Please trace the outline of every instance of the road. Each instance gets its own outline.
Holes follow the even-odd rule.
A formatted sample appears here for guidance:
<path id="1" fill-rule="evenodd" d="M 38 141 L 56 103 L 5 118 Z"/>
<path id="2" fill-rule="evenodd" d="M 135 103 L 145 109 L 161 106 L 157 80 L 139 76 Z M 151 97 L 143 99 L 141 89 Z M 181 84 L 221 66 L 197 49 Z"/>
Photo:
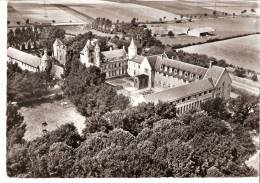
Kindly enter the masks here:
<path id="1" fill-rule="evenodd" d="M 232 81 L 232 85 L 233 87 L 245 90 L 250 93 L 255 94 L 253 95 L 259 96 L 260 94 L 260 82 L 255 82 L 249 79 L 244 78 L 240 78 L 236 76 L 235 76 L 232 74 L 230 74 Z"/>

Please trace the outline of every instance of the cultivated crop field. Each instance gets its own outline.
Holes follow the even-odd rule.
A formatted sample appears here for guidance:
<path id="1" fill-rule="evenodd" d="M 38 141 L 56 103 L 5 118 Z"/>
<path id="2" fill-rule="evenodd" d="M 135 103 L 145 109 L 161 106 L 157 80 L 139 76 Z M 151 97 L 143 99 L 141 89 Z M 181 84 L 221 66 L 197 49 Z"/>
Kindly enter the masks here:
<path id="1" fill-rule="evenodd" d="M 204 54 L 215 57 L 218 59 L 225 59 L 227 63 L 253 70 L 260 72 L 260 36 L 259 34 L 257 35 L 252 35 L 244 37 L 236 38 L 228 40 L 215 42 L 213 43 L 208 43 L 201 45 L 192 46 L 180 49 L 186 52 L 202 54 Z"/>
<path id="2" fill-rule="evenodd" d="M 227 0 L 223 1 L 216 1 L 216 11 L 225 12 L 229 13 L 230 14 L 236 13 L 237 14 L 241 14 L 241 10 L 242 11 L 246 9 L 248 11 L 252 9 L 252 8 L 256 10 L 256 14 L 260 15 L 259 9 L 258 7 L 259 3 L 258 0 Z M 181 0 L 182 3 L 191 6 L 199 6 L 208 9 L 215 10 L 215 2 L 211 0 L 195 0 L 197 1 L 191 0 Z"/>
<path id="3" fill-rule="evenodd" d="M 173 20 L 175 17 L 179 19 L 180 16 L 167 11 L 161 10 L 156 8 L 129 3 L 121 3 L 112 2 L 108 3 L 91 4 L 79 5 L 68 5 L 69 7 L 86 14 L 94 18 L 100 17 L 104 17 L 109 19 L 113 21 L 114 22 L 117 20 L 128 22 L 130 22 L 133 17 L 137 18 L 140 21 L 158 21 L 160 17 L 161 18 L 165 17 L 169 20 Z"/>
<path id="4" fill-rule="evenodd" d="M 72 123 L 76 126 L 80 133 L 85 126 L 84 123 L 85 119 L 76 109 L 73 105 L 70 105 L 70 107 L 65 107 L 61 106 L 61 101 L 57 101 L 50 103 L 48 102 L 35 105 L 32 107 L 22 107 L 19 111 L 24 117 L 24 122 L 25 120 L 27 126 L 26 128 L 25 139 L 27 140 L 31 140 L 42 135 L 42 122 L 47 121 L 48 125 L 47 124 L 47 129 L 48 131 L 55 130 L 57 127 L 67 123 Z"/>
<path id="5" fill-rule="evenodd" d="M 209 15 L 213 15 L 213 10 L 208 9 L 200 6 L 195 6 L 187 4 L 182 3 L 182 1 L 165 1 L 161 0 L 163 1 L 135 1 L 134 3 L 142 5 L 159 9 L 170 12 L 175 14 L 182 15 L 203 15 L 206 13 Z"/>
<path id="6" fill-rule="evenodd" d="M 157 37 L 163 44 L 176 45 L 181 44 L 179 45 L 192 44 L 206 42 L 207 40 L 216 38 L 223 39 L 229 37 L 237 36 L 242 35 L 253 33 L 260 32 L 260 17 L 238 17 L 234 18 L 230 17 L 224 17 L 226 18 L 211 19 L 207 19 L 195 20 L 194 22 L 178 23 L 172 23 L 171 25 L 179 27 L 188 27 L 192 29 L 194 28 L 205 27 L 211 27 L 215 29 L 217 31 L 215 31 L 213 36 L 203 37 L 198 38 L 198 37 L 183 36 L 179 36 L 171 38 L 167 37 Z"/>
<path id="7" fill-rule="evenodd" d="M 49 4 L 51 5 L 46 5 L 46 15 L 48 16 L 45 16 L 44 7 L 42 4 L 33 3 L 27 4 L 29 3 L 9 3 L 8 6 L 8 19 L 11 23 L 11 25 L 12 25 L 18 21 L 23 22 L 25 21 L 28 17 L 31 22 L 50 23 L 51 23 L 53 19 L 57 23 L 71 22 L 78 23 L 86 22 L 86 19 L 84 19 L 74 12 L 64 10 L 60 8 L 55 5 Z"/>

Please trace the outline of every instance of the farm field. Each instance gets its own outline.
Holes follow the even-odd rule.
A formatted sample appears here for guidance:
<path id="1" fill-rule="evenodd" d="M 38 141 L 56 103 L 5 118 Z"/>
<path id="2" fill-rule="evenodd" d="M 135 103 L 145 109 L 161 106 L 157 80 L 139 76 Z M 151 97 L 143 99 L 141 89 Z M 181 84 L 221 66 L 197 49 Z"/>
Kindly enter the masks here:
<path id="1" fill-rule="evenodd" d="M 235 36 L 248 34 L 253 33 L 260 32 L 260 17 L 235 17 L 237 18 L 225 17 L 227 18 L 209 19 L 197 20 L 193 22 L 179 23 L 180 24 L 173 23 L 170 25 L 175 25 L 179 27 L 188 27 L 192 29 L 194 28 L 205 27 L 211 27 L 217 30 L 213 33 L 216 35 L 211 36 L 198 38 L 198 37 L 183 36 L 171 37 L 173 38 L 165 37 L 156 37 L 164 44 L 175 45 L 179 44 L 183 45 L 188 44 L 193 44 L 201 42 L 205 42 L 209 39 L 212 39 L 217 38 L 222 39 Z"/>
<path id="2" fill-rule="evenodd" d="M 110 2 L 112 3 L 96 4 L 88 4 L 83 6 L 81 5 L 68 5 L 69 7 L 86 14 L 94 18 L 100 17 L 104 17 L 109 19 L 113 21 L 114 22 L 119 19 L 121 21 L 130 22 L 133 17 L 137 18 L 140 21 L 158 21 L 159 19 L 160 18 L 167 17 L 168 20 L 172 20 L 176 17 L 177 18 L 181 17 L 180 16 L 167 11 L 161 10 L 156 8 L 129 3 L 122 3 Z"/>
<path id="3" fill-rule="evenodd" d="M 256 35 L 252 35 L 244 37 L 236 38 L 228 40 L 215 42 L 213 43 L 207 43 L 202 45 L 198 45 L 186 47 L 179 49 L 186 52 L 202 54 L 206 54 L 206 55 L 215 57 L 218 59 L 225 59 L 227 63 L 246 68 L 247 69 L 251 69 L 260 72 L 260 35 L 258 34 Z"/>
<path id="4" fill-rule="evenodd" d="M 248 11 L 252 9 L 252 8 L 256 10 L 256 14 L 259 15 L 260 15 L 259 7 L 259 2 L 256 0 L 227 0 L 223 1 L 216 1 L 216 11 L 225 12 L 229 13 L 230 14 L 236 13 L 237 14 L 241 14 L 241 10 L 242 11 L 246 9 Z M 192 6 L 198 6 L 209 9 L 213 10 L 215 9 L 215 5 L 214 1 L 210 0 L 195 0 L 197 1 L 191 0 L 178 0 L 180 1 L 184 4 Z"/>
<path id="5" fill-rule="evenodd" d="M 63 124 L 68 123 L 74 123 L 74 124 L 77 128 L 80 134 L 85 125 L 84 124 L 85 119 L 76 109 L 73 105 L 69 105 L 71 106 L 66 108 L 62 106 L 61 105 L 61 101 L 56 101 L 51 103 L 48 102 L 35 105 L 32 107 L 22 107 L 19 111 L 24 117 L 24 122 L 25 120 L 27 126 L 26 128 L 25 139 L 27 140 L 31 140 L 42 135 L 42 130 L 41 126 L 43 121 L 47 121 L 48 125 L 47 126 L 47 130 L 50 131 L 55 129 Z"/>
<path id="6" fill-rule="evenodd" d="M 79 15 L 75 12 L 69 10 L 65 11 L 55 5 L 46 5 L 46 11 L 47 9 L 46 18 L 45 15 L 44 8 L 42 4 L 30 3 L 31 4 L 25 3 L 9 3 L 8 6 L 8 20 L 11 22 L 10 25 L 16 25 L 16 22 L 19 21 L 22 23 L 28 18 L 29 18 L 30 22 L 51 23 L 53 19 L 57 23 L 72 22 L 76 23 L 80 23 L 88 21 L 88 19 L 83 17 Z"/>
<path id="7" fill-rule="evenodd" d="M 213 10 L 208 9 L 201 6 L 195 6 L 182 3 L 182 1 L 165 1 L 161 0 L 163 1 L 136 1 L 132 2 L 134 3 L 150 7 L 155 8 L 166 11 L 168 11 L 168 12 L 180 15 L 203 15 L 206 13 L 209 15 L 213 15 Z"/>

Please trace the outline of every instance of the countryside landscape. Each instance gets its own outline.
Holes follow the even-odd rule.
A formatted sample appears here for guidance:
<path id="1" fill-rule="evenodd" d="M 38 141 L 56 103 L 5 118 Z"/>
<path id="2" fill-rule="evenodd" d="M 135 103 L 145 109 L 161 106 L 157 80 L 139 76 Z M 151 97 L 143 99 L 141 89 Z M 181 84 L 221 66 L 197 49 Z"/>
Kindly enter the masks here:
<path id="1" fill-rule="evenodd" d="M 8 177 L 29 178 L 83 178 L 120 177 L 129 178 L 152 177 L 255 177 L 259 177 L 259 135 L 260 81 L 260 1 L 254 0 L 97 0 L 8 0 L 7 7 L 7 159 L 7 173 Z"/>

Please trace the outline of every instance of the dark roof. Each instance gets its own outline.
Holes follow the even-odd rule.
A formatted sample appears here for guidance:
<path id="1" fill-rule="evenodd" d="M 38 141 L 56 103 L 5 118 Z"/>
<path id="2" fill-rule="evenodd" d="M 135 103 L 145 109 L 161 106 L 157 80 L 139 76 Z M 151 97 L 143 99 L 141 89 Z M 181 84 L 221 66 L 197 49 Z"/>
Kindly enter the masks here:
<path id="1" fill-rule="evenodd" d="M 184 85 L 166 90 L 160 92 L 154 93 L 151 94 L 145 97 L 145 100 L 148 102 L 153 102 L 155 103 L 159 101 L 168 102 L 172 102 L 182 98 L 190 96 L 207 90 L 213 89 L 214 87 L 211 79 L 204 79 L 202 80 L 201 80 Z"/>
<path id="2" fill-rule="evenodd" d="M 123 49 L 116 49 L 114 50 L 101 52 L 102 55 L 107 59 L 119 58 L 127 56 L 126 55 L 126 51 Z"/>
<path id="3" fill-rule="evenodd" d="M 217 66 L 211 66 L 213 67 L 209 68 L 204 77 L 204 79 L 208 78 L 212 78 L 214 85 L 216 86 L 217 83 L 220 77 L 221 77 L 225 70 L 225 68 Z"/>
<path id="4" fill-rule="evenodd" d="M 207 68 L 202 67 L 194 65 L 179 61 L 171 59 L 165 58 L 162 59 L 160 56 L 157 56 L 156 64 L 155 65 L 155 69 L 156 71 L 160 71 L 161 69 L 161 65 L 167 66 L 178 69 L 190 72 L 191 73 L 198 74 L 204 76 L 207 71 Z"/>
<path id="5" fill-rule="evenodd" d="M 157 62 L 157 56 L 156 55 L 154 56 L 148 56 L 147 59 L 153 71 L 154 69 L 155 71 L 156 60 Z"/>
<path id="6" fill-rule="evenodd" d="M 143 74 L 139 74 L 141 75 L 137 75 L 134 77 L 142 78 L 146 78 L 150 76 Z"/>
<path id="7" fill-rule="evenodd" d="M 133 58 L 129 60 L 140 64 L 141 64 L 143 60 L 145 57 L 143 56 L 137 55 Z"/>
<path id="8" fill-rule="evenodd" d="M 19 61 L 36 68 L 37 67 L 40 65 L 40 61 L 41 59 L 37 56 L 32 55 L 27 53 L 11 47 L 9 47 L 7 51 L 7 56 Z"/>

